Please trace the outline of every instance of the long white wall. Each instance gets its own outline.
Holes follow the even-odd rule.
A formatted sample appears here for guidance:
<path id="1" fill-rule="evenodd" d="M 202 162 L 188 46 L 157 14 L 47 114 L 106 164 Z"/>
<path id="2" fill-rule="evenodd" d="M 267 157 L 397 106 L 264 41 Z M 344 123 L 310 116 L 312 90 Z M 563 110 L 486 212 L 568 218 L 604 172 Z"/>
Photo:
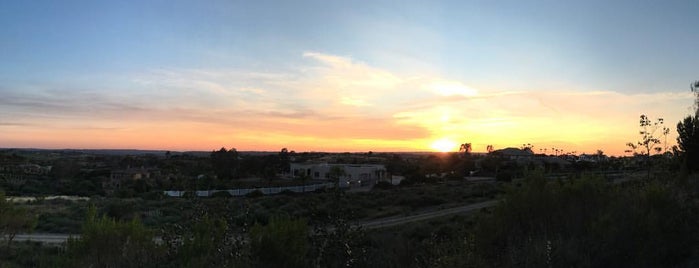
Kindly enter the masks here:
<path id="1" fill-rule="evenodd" d="M 286 190 L 297 193 L 310 192 L 325 188 L 330 188 L 334 187 L 334 183 L 324 183 L 322 184 L 314 184 L 302 186 L 269 187 L 265 188 L 248 188 L 240 189 L 218 190 L 195 191 L 196 196 L 201 197 L 208 197 L 218 192 L 228 192 L 229 195 L 234 196 L 244 196 L 250 193 L 255 191 L 259 191 L 266 195 L 278 194 Z M 182 197 L 186 193 L 192 191 L 164 191 L 164 195 L 172 197 Z"/>

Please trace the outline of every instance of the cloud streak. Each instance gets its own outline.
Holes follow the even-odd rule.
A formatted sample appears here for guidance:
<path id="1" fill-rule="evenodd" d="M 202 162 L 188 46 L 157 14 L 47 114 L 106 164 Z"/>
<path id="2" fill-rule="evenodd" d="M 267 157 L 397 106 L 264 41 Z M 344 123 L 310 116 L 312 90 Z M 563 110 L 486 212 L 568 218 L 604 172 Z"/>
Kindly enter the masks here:
<path id="1" fill-rule="evenodd" d="M 129 76 L 122 89 L 93 89 L 96 85 L 71 82 L 35 86 L 31 91 L 11 90 L 13 85 L 0 85 L 4 89 L 0 94 L 0 138 L 18 146 L 56 145 L 52 147 L 80 146 L 87 147 L 140 147 L 172 149 L 208 149 L 226 145 L 248 150 L 274 150 L 283 147 L 310 150 L 362 151 L 369 150 L 426 150 L 432 141 L 442 139 L 473 143 L 477 152 L 490 143 L 500 147 L 529 143 L 560 147 L 567 146 L 572 150 L 592 152 L 597 149 L 606 149 L 620 154 L 626 141 L 634 138 L 636 118 L 640 113 L 665 117 L 667 122 L 679 121 L 691 103 L 691 94 L 674 92 L 627 94 L 599 90 L 585 91 L 561 89 L 556 91 L 532 89 L 515 91 L 472 88 L 468 82 L 432 75 L 400 73 L 372 66 L 352 58 L 314 52 L 306 52 L 301 55 L 305 63 L 290 70 L 266 73 L 231 69 L 159 69 Z M 83 137 L 81 143 L 70 142 L 76 136 Z"/>

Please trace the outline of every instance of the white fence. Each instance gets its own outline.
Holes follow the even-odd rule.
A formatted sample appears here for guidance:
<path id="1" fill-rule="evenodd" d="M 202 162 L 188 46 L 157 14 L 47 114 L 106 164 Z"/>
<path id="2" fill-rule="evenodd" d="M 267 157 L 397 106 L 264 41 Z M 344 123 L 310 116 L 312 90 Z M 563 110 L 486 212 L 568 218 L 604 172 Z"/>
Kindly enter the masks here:
<path id="1" fill-rule="evenodd" d="M 322 184 L 315 184 L 300 186 L 273 187 L 263 188 L 234 189 L 224 190 L 215 190 L 199 191 L 195 191 L 196 196 L 201 197 L 208 197 L 218 192 L 227 192 L 231 196 L 244 196 L 252 192 L 256 191 L 260 191 L 262 194 L 267 195 L 278 194 L 284 191 L 290 191 L 296 193 L 311 192 L 315 191 L 319 189 L 335 187 L 333 183 L 324 183 Z M 164 191 L 164 195 L 172 197 L 181 197 L 185 195 L 188 191 Z"/>

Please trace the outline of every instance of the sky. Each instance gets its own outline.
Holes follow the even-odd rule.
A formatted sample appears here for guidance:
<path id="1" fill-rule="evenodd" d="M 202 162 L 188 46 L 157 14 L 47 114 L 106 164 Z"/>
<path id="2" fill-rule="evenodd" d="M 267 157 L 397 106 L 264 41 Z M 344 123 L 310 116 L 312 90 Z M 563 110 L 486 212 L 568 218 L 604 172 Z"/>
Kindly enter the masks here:
<path id="1" fill-rule="evenodd" d="M 624 155 L 625 143 L 639 140 L 638 121 L 640 114 L 663 119 L 671 131 L 667 138 L 669 147 L 675 143 L 677 122 L 692 112 L 693 97 L 688 85 L 699 78 L 699 1 L 214 1 L 0 1 L 0 148 L 112 148 L 182 150 L 211 150 L 222 147 L 249 150 L 276 151 L 284 147 L 297 151 L 456 151 L 461 143 L 470 142 L 474 151 L 485 151 L 488 144 L 500 148 L 533 144 L 535 153 L 556 148 L 566 152 L 593 153 L 599 149 L 610 155 Z"/>

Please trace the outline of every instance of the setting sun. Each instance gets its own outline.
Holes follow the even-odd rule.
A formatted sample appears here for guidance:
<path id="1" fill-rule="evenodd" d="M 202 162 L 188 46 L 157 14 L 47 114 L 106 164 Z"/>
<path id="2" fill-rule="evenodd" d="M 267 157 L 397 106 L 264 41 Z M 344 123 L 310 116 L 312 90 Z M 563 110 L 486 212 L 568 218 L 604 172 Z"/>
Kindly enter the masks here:
<path id="1" fill-rule="evenodd" d="M 128 0 L 86 5 L 79 1 L 57 4 L 58 9 L 17 1 L 0 1 L 0 11 L 14 16 L 0 16 L 0 57 L 0 148 L 146 149 L 180 151 L 207 151 L 224 146 L 242 151 L 277 151 L 284 147 L 295 151 L 370 152 L 458 151 L 461 144 L 472 143 L 475 152 L 485 152 L 488 144 L 500 149 L 533 143 L 538 154 L 555 146 L 568 152 L 593 153 L 599 149 L 610 155 L 625 155 L 626 144 L 637 140 L 639 114 L 663 118 L 670 129 L 667 147 L 674 146 L 677 135 L 672 126 L 684 117 L 693 103 L 693 93 L 687 89 L 687 82 L 698 78 L 688 62 L 699 62 L 699 53 L 693 53 L 699 40 L 693 17 L 696 0 L 664 7 L 659 0 L 633 6 L 643 12 L 627 12 L 627 4 L 603 5 L 617 12 L 597 12 L 584 1 L 572 1 L 578 16 L 574 20 L 560 15 L 566 4 L 543 6 L 513 0 L 517 14 L 502 14 L 498 4 L 463 1 L 413 1 L 397 6 L 381 1 L 357 9 L 343 4 L 318 5 L 302 0 L 284 6 L 284 18 L 277 21 L 272 5 L 250 1 L 221 1 L 211 5 L 186 0 L 176 5 Z M 638 38 L 625 39 L 628 25 L 654 26 L 635 29 L 633 37 L 683 42 L 653 42 L 652 46 L 639 46 Z M 467 15 L 463 10 L 479 10 L 479 16 Z M 261 17 L 270 18 L 263 23 L 249 23 Z M 663 9 L 655 17 L 643 13 Z M 95 16 L 75 16 L 77 11 Z"/>
<path id="2" fill-rule="evenodd" d="M 441 152 L 447 152 L 454 151 L 457 145 L 454 141 L 445 138 L 434 141 L 430 146 L 433 150 Z"/>

